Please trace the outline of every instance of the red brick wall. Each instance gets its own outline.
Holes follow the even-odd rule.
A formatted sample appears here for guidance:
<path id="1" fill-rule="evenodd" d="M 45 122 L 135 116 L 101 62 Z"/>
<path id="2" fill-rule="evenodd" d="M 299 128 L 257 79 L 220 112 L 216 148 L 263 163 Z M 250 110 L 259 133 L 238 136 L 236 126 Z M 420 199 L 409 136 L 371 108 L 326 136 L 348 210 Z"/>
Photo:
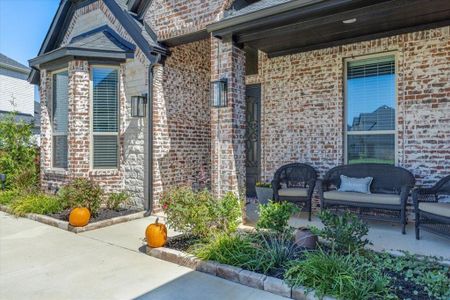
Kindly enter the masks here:
<path id="1" fill-rule="evenodd" d="M 317 168 L 322 174 L 331 167 L 342 164 L 344 159 L 343 140 L 343 114 L 344 106 L 343 87 L 344 59 L 364 55 L 393 51 L 397 56 L 398 109 L 397 114 L 398 138 L 398 165 L 409 169 L 418 178 L 418 184 L 429 184 L 448 174 L 450 169 L 450 42 L 449 27 L 406 34 L 359 43 L 296 54 L 269 59 L 261 54 L 260 75 L 247 78 L 247 83 L 261 82 L 262 86 L 262 176 L 266 179 L 272 178 L 274 171 L 283 164 L 294 161 L 306 162 Z"/>
<path id="2" fill-rule="evenodd" d="M 164 64 L 155 67 L 154 88 L 154 173 L 154 206 L 157 210 L 159 206 L 158 202 L 161 194 L 171 188 L 182 185 L 190 186 L 199 180 L 200 173 L 203 172 L 208 179 L 210 178 L 210 159 L 211 137 L 209 104 L 210 94 L 210 48 L 209 39 L 176 47 L 170 49 L 171 55 L 165 60 Z"/>
<path id="3" fill-rule="evenodd" d="M 224 10 L 232 4 L 233 0 L 168 0 L 154 0 L 148 9 L 145 16 L 145 22 L 150 25 L 157 35 L 159 40 L 163 40 L 177 36 L 191 33 L 205 29 L 208 24 L 218 21 L 223 14 Z"/>

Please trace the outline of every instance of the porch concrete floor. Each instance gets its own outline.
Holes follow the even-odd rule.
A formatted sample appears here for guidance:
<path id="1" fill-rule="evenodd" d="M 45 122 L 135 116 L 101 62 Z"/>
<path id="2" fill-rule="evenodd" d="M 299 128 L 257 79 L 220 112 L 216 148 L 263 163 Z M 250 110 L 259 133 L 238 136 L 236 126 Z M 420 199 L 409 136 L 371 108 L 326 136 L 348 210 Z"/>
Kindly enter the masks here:
<path id="1" fill-rule="evenodd" d="M 395 223 L 376 221 L 369 221 L 369 232 L 367 238 L 374 244 L 369 247 L 377 251 L 384 250 L 393 252 L 398 251 L 407 251 L 414 254 L 441 257 L 450 264 L 450 239 L 445 238 L 422 230 L 420 240 L 415 240 L 415 234 L 414 223 L 410 222 L 407 227 L 405 235 L 401 234 L 401 226 Z M 322 223 L 317 217 L 313 217 L 311 223 L 307 219 L 307 214 L 303 212 L 289 220 L 290 225 L 296 228 L 310 226 L 322 227 Z M 255 224 L 258 217 L 257 206 L 253 201 L 247 207 L 247 215 L 250 224 Z"/>
<path id="2" fill-rule="evenodd" d="M 282 299 L 281 297 L 215 277 L 148 256 L 138 251 L 146 225 L 153 221 L 152 217 L 115 225 L 96 231 L 76 234 L 23 218 L 15 218 L 0 211 L 0 299 L 153 299 Z"/>

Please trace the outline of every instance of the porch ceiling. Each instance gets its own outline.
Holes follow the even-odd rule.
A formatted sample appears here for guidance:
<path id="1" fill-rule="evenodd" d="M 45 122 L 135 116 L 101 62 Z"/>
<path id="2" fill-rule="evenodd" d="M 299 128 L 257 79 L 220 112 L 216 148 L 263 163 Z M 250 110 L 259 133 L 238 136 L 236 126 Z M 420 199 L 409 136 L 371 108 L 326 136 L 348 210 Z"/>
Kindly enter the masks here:
<path id="1" fill-rule="evenodd" d="M 217 23 L 210 25 L 208 29 L 214 36 L 227 39 L 233 39 L 237 44 L 250 46 L 265 52 L 271 57 L 313 50 L 399 34 L 409 32 L 450 25 L 450 0 L 382 0 L 378 1 L 364 0 L 336 0 L 314 1 L 296 0 L 251 13 L 229 18 Z M 346 24 L 342 21 L 356 19 L 354 23 Z"/>

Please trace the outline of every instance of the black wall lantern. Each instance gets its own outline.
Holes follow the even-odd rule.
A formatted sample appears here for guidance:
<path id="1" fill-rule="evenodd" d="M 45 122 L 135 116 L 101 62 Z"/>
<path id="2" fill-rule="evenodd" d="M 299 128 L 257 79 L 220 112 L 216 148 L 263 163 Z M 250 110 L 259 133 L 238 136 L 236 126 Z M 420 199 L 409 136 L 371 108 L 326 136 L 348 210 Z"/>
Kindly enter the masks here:
<path id="1" fill-rule="evenodd" d="M 146 115 L 146 111 L 147 97 L 146 95 L 142 95 L 140 96 L 132 96 L 131 99 L 131 117 L 145 117 Z"/>
<path id="2" fill-rule="evenodd" d="M 211 107 L 218 108 L 227 106 L 227 81 L 226 77 L 216 81 L 211 82 Z"/>

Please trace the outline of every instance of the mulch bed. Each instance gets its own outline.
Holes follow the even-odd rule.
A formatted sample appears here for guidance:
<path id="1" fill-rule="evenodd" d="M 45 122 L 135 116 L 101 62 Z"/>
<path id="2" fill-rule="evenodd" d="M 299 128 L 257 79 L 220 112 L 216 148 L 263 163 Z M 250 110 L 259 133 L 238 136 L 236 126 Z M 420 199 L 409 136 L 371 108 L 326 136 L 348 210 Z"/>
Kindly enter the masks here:
<path id="1" fill-rule="evenodd" d="M 91 216 L 89 223 L 93 223 L 113 218 L 127 215 L 139 212 L 141 210 L 131 209 L 125 209 L 115 210 L 104 208 L 100 208 L 97 215 L 95 216 Z M 64 221 L 68 221 L 69 219 L 70 209 L 67 209 L 58 213 L 50 214 L 48 216 Z"/>
<path id="2" fill-rule="evenodd" d="M 178 235 L 180 236 L 170 237 L 168 240 L 165 246 L 165 247 L 180 251 L 186 252 L 190 247 L 201 241 L 201 240 L 193 236 L 185 235 Z"/>

